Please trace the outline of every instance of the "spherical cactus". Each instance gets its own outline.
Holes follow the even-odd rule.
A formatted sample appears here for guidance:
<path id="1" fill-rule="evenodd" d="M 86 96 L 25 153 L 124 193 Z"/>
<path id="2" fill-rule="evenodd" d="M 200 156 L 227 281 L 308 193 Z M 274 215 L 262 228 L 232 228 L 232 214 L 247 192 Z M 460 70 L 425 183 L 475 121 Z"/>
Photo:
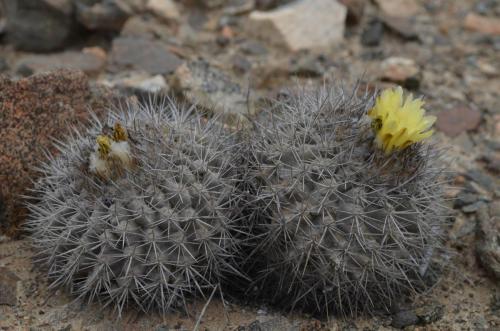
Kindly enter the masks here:
<path id="1" fill-rule="evenodd" d="M 30 205 L 31 215 L 28 225 L 41 262 L 47 267 L 52 288 L 66 286 L 72 294 L 116 307 L 119 313 L 129 303 L 135 303 L 145 311 L 156 308 L 163 311 L 185 309 L 186 298 L 213 290 L 227 279 L 240 275 L 237 266 L 240 226 L 240 196 L 236 190 L 241 177 L 238 172 L 238 147 L 233 138 L 216 120 L 207 120 L 195 114 L 193 108 L 180 107 L 174 101 L 166 99 L 161 102 L 127 105 L 111 112 L 104 123 L 96 119 L 86 133 L 77 132 L 65 143 L 59 143 L 59 156 L 52 158 L 41 167 L 42 177 L 36 184 Z"/>
<path id="2" fill-rule="evenodd" d="M 249 177 L 256 191 L 254 200 L 257 246 L 251 259 L 256 263 L 249 269 L 260 270 L 254 274 L 260 293 L 272 294 L 270 299 L 282 306 L 300 308 L 322 314 L 335 313 L 348 315 L 390 308 L 394 301 L 407 296 L 422 286 L 424 277 L 429 271 L 429 264 L 438 247 L 446 214 L 443 209 L 441 177 L 443 169 L 436 162 L 439 152 L 432 146 L 419 142 L 427 137 L 434 118 L 424 115 L 420 100 L 403 99 L 402 90 L 384 92 L 373 107 L 374 96 L 365 93 L 361 98 L 356 90 L 347 93 L 340 87 L 330 86 L 314 90 L 305 88 L 293 91 L 284 100 L 277 102 L 256 126 L 256 131 L 249 141 L 251 145 Z"/>

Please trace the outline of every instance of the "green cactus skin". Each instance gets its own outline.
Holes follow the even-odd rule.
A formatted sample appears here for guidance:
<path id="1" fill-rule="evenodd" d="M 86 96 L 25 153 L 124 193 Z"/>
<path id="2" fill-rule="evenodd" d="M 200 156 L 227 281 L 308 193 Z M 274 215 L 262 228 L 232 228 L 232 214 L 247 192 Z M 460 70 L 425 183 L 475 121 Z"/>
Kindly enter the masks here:
<path id="1" fill-rule="evenodd" d="M 243 232 L 240 220 L 240 195 L 236 189 L 241 177 L 238 171 L 239 146 L 234 139 L 216 120 L 206 120 L 195 114 L 195 108 L 181 107 L 169 99 L 140 104 L 128 104 L 111 111 L 105 123 L 95 120 L 86 133 L 77 132 L 65 143 L 58 143 L 59 156 L 52 158 L 41 167 L 42 178 L 37 182 L 29 204 L 31 215 L 28 224 L 38 256 L 38 262 L 47 268 L 51 288 L 65 287 L 74 295 L 115 307 L 119 314 L 131 302 L 145 311 L 157 309 L 164 312 L 174 310 L 185 311 L 188 298 L 211 292 L 229 279 L 242 276 L 236 267 L 240 241 L 237 234 Z M 89 159 L 95 147 L 96 137 L 118 122 L 127 130 L 134 167 L 112 179 L 103 179 L 89 171 Z"/>
<path id="2" fill-rule="evenodd" d="M 443 169 L 435 162 L 439 156 L 438 149 L 429 145 L 417 144 L 387 156 L 372 143 L 374 138 L 366 112 L 373 103 L 373 96 L 367 93 L 359 98 L 357 89 L 349 92 L 338 86 L 324 86 L 315 90 L 303 88 L 293 91 L 284 100 L 275 102 L 256 125 L 256 130 L 249 139 L 249 179 L 255 190 L 253 201 L 256 243 L 248 268 L 255 279 L 252 288 L 280 307 L 297 308 L 321 314 L 352 315 L 390 309 L 396 300 L 407 297 L 424 286 L 424 277 L 431 272 L 428 266 L 441 245 L 441 236 L 446 214 L 442 199 Z"/>

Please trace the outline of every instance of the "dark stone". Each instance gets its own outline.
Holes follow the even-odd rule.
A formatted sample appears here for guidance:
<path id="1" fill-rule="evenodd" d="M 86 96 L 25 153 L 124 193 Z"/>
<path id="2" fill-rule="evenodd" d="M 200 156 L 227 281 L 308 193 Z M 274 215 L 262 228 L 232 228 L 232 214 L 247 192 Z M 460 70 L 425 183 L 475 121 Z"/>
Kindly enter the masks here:
<path id="1" fill-rule="evenodd" d="M 500 279 L 500 201 L 495 201 L 490 204 L 490 210 L 484 205 L 477 211 L 478 223 L 476 250 L 481 265 L 491 274 L 498 279 Z"/>
<path id="2" fill-rule="evenodd" d="M 465 174 L 467 178 L 471 179 L 472 180 L 484 188 L 491 191 L 495 188 L 495 179 L 493 178 L 489 175 L 477 169 L 473 169 L 471 170 L 470 170 Z"/>
<path id="3" fill-rule="evenodd" d="M 8 70 L 8 65 L 6 60 L 4 59 L 6 58 L 0 57 L 0 72 L 4 72 L 4 71 Z"/>
<path id="4" fill-rule="evenodd" d="M 255 7 L 260 10 L 268 10 L 276 8 L 276 7 L 284 5 L 293 1 L 295 0 L 256 0 L 255 3 Z"/>
<path id="5" fill-rule="evenodd" d="M 437 321 L 443 317 L 444 313 L 444 306 L 438 303 L 431 303 L 415 309 L 408 309 L 402 310 L 393 315 L 391 325 L 396 328 L 404 328 L 408 326 L 415 325 L 426 325 Z"/>
<path id="6" fill-rule="evenodd" d="M 384 27 L 382 23 L 379 19 L 375 18 L 375 19 L 370 20 L 363 30 L 361 37 L 361 43 L 365 46 L 378 46 L 381 42 L 383 37 Z"/>
<path id="7" fill-rule="evenodd" d="M 405 327 L 417 324 L 419 320 L 417 316 L 413 310 L 406 310 L 398 312 L 394 316 L 393 314 L 391 326 L 395 327 L 396 328 L 405 328 Z"/>
<path id="8" fill-rule="evenodd" d="M 418 318 L 418 325 L 425 325 L 436 322 L 442 318 L 444 314 L 444 305 L 437 303 L 432 303 L 415 309 L 415 313 Z"/>
<path id="9" fill-rule="evenodd" d="M 362 17 L 364 13 L 364 9 L 366 4 L 366 0 L 340 0 L 339 2 L 345 5 L 347 9 L 347 13 L 346 22 L 348 25 L 352 25 L 357 24 L 360 22 Z"/>
<path id="10" fill-rule="evenodd" d="M 86 28 L 90 30 L 111 31 L 119 31 L 131 13 L 121 6 L 119 1 L 103 1 L 97 2 L 93 1 L 90 3 L 84 0 L 78 0 L 75 2 L 76 12 L 76 17 L 79 23 L 80 23 Z"/>
<path id="11" fill-rule="evenodd" d="M 235 55 L 232 59 L 232 65 L 236 73 L 243 74 L 247 72 L 252 68 L 252 64 L 243 56 L 239 55 Z"/>
<path id="12" fill-rule="evenodd" d="M 11 271 L 5 267 L 0 267 L 0 305 L 8 305 L 13 306 L 17 305 L 18 300 L 17 295 L 17 285 L 20 280 L 20 278 Z"/>
<path id="13" fill-rule="evenodd" d="M 473 213 L 480 209 L 485 203 L 482 201 L 478 201 L 472 204 L 468 205 L 462 207 L 462 211 L 465 213 Z"/>
<path id="14" fill-rule="evenodd" d="M 244 53 L 250 55 L 264 55 L 268 53 L 268 51 L 265 46 L 261 43 L 257 41 L 251 40 L 245 42 L 240 45 L 240 50 Z"/>
<path id="15" fill-rule="evenodd" d="M 454 208 L 457 209 L 461 208 L 464 206 L 474 203 L 478 201 L 479 197 L 477 194 L 468 192 L 464 190 L 460 192 L 457 196 L 454 201 Z"/>
<path id="16" fill-rule="evenodd" d="M 494 312 L 500 311 L 500 290 L 496 290 L 492 295 L 490 305 L 490 309 Z"/>
<path id="17" fill-rule="evenodd" d="M 72 327 L 72 326 L 73 325 L 69 324 L 65 326 L 64 327 L 59 329 L 59 331 L 71 331 Z"/>
<path id="18" fill-rule="evenodd" d="M 289 72 L 292 75 L 303 77 L 321 77 L 325 73 L 326 69 L 326 65 L 323 57 L 312 54 L 298 54 L 300 55 L 293 59 L 291 61 Z"/>
<path id="19" fill-rule="evenodd" d="M 51 51 L 64 47 L 77 28 L 73 13 L 73 6 L 71 0 L 20 0 L 10 1 L 3 2 L 6 4 L 7 30 L 8 41 L 13 44 L 16 48 L 28 51 L 42 52 Z"/>
<path id="20" fill-rule="evenodd" d="M 138 37 L 118 37 L 113 41 L 112 50 L 110 56 L 110 62 L 109 70 L 116 72 L 122 70 L 143 70 L 151 74 L 170 74 L 174 71 L 182 64 L 182 60 L 170 52 L 166 44 L 160 41 L 156 41 Z"/>

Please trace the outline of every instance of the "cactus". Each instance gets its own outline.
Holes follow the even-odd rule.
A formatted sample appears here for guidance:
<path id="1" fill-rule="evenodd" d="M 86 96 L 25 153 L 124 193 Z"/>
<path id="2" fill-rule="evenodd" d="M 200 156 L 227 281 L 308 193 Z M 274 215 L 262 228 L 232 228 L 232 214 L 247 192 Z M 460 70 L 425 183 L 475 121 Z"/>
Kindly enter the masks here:
<path id="1" fill-rule="evenodd" d="M 409 98 L 409 107 L 403 106 L 401 98 L 392 103 L 387 115 L 387 97 L 378 100 L 372 111 L 373 96 L 355 89 L 349 93 L 339 86 L 324 86 L 315 90 L 303 88 L 292 92 L 285 100 L 277 101 L 256 125 L 256 129 L 249 142 L 251 146 L 249 179 L 256 192 L 253 202 L 257 245 L 248 261 L 255 261 L 247 268 L 254 271 L 254 287 L 271 296 L 266 298 L 283 307 L 298 308 L 323 314 L 353 315 L 383 309 L 387 310 L 399 299 L 406 298 L 425 287 L 425 276 L 431 272 L 429 266 L 440 245 L 440 238 L 446 214 L 442 201 L 442 167 L 438 166 L 439 151 L 431 145 L 419 142 L 431 134 L 423 134 L 432 124 L 432 117 L 423 117 L 420 101 Z M 390 123 L 408 109 L 418 111 L 415 121 Z M 391 128 L 402 138 L 407 132 L 410 142 L 403 139 L 390 140 Z"/>
<path id="2" fill-rule="evenodd" d="M 105 122 L 95 119 L 86 133 L 75 132 L 66 143 L 58 143 L 59 156 L 50 158 L 40 169 L 42 177 L 36 184 L 29 202 L 30 218 L 28 224 L 40 263 L 47 267 L 52 288 L 66 287 L 73 295 L 116 307 L 119 314 L 130 303 L 135 303 L 143 310 L 159 309 L 164 312 L 171 310 L 185 310 L 188 297 L 207 294 L 230 278 L 242 276 L 236 267 L 240 241 L 238 233 L 242 232 L 240 217 L 240 196 L 236 190 L 241 177 L 238 171 L 238 145 L 230 134 L 215 120 L 206 120 L 194 113 L 194 108 L 179 107 L 173 100 L 166 99 L 161 102 L 138 104 L 130 103 L 111 111 Z"/>

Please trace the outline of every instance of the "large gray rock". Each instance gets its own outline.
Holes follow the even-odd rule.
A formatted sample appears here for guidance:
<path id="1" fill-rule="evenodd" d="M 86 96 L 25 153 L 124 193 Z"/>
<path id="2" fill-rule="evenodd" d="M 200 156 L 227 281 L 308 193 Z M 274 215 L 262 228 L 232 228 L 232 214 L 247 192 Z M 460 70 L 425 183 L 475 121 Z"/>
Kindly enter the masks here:
<path id="1" fill-rule="evenodd" d="M 249 19 L 249 31 L 258 37 L 272 43 L 288 47 L 292 51 L 303 49 L 327 48 L 339 42 L 343 39 L 347 10 L 345 6 L 334 0 L 300 0 L 277 8 L 271 11 L 255 11 L 250 14 Z"/>
<path id="2" fill-rule="evenodd" d="M 169 74 L 176 70 L 182 63 L 180 59 L 170 51 L 165 43 L 144 38 L 138 37 L 120 37 L 114 39 L 110 56 L 109 67 L 110 71 L 131 70 L 144 71 L 153 74 Z"/>
<path id="3" fill-rule="evenodd" d="M 254 104 L 243 88 L 228 75 L 209 65 L 207 62 L 201 60 L 183 64 L 175 71 L 175 78 L 174 87 L 178 93 L 182 93 L 190 102 L 197 104 L 216 113 L 223 114 L 224 121 L 231 125 L 239 123 L 247 123 L 246 119 L 254 114 Z"/>
<path id="4" fill-rule="evenodd" d="M 74 18 L 72 0 L 4 0 L 6 12 L 7 24 L 7 34 L 9 42 L 13 44 L 16 48 L 29 51 L 50 51 L 62 48 L 66 43 L 77 28 Z"/>

